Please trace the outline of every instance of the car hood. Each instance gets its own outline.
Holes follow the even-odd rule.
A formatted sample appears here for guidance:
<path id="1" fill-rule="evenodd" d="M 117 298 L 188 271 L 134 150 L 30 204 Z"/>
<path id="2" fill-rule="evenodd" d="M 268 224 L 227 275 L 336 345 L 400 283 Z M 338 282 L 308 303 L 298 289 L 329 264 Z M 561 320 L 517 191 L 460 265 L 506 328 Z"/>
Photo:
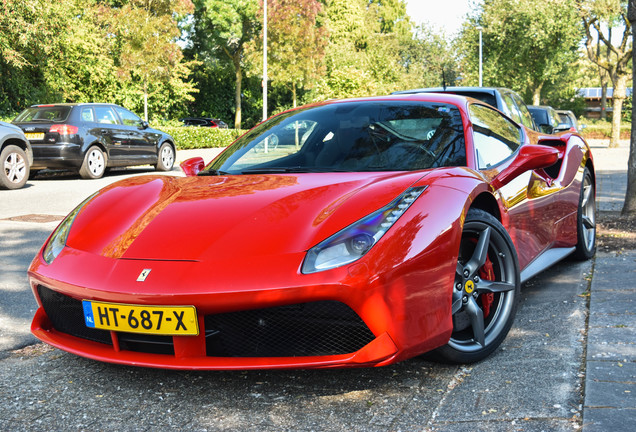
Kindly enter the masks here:
<path id="1" fill-rule="evenodd" d="M 420 172 L 403 173 L 348 173 L 220 176 L 216 177 L 187 177 L 151 176 L 131 178 L 111 185 L 92 197 L 75 218 L 66 243 L 70 248 L 119 259 L 174 260 L 208 261 L 233 257 L 237 259 L 290 254 L 304 251 L 359 219 L 389 203 L 426 173 Z"/>

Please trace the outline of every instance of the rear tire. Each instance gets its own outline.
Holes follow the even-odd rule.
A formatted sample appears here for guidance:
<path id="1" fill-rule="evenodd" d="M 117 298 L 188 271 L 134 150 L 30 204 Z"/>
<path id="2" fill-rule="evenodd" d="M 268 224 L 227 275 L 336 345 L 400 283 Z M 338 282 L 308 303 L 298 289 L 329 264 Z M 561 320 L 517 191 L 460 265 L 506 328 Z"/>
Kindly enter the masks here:
<path id="1" fill-rule="evenodd" d="M 586 167 L 584 171 L 577 215 L 577 244 L 573 257 L 578 260 L 584 261 L 593 257 L 596 251 L 596 244 L 595 191 L 595 187 L 591 171 Z"/>
<path id="2" fill-rule="evenodd" d="M 4 148 L 0 154 L 0 188 L 7 189 L 17 189 L 23 187 L 26 183 L 29 177 L 30 168 L 26 152 L 21 148 L 15 145 L 9 145 Z"/>
<path id="3" fill-rule="evenodd" d="M 106 168 L 106 157 L 103 151 L 97 146 L 91 146 L 86 153 L 81 167 L 79 171 L 80 176 L 85 179 L 99 179 L 104 175 Z"/>
<path id="4" fill-rule="evenodd" d="M 174 150 L 170 144 L 165 143 L 160 147 L 159 151 L 157 164 L 155 166 L 156 170 L 161 171 L 169 171 L 173 168 L 175 159 L 175 154 Z"/>

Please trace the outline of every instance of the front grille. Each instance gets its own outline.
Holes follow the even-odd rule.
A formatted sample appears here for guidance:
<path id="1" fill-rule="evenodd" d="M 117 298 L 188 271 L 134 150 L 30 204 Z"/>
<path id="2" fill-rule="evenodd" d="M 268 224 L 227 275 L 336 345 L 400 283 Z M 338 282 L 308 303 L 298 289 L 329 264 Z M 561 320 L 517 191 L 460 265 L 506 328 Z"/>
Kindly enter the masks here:
<path id="1" fill-rule="evenodd" d="M 156 354 L 163 354 L 174 355 L 174 348 L 172 336 L 162 336 L 142 334 L 138 334 L 122 332 L 118 332 L 117 334 L 120 347 L 123 350 Z"/>
<path id="2" fill-rule="evenodd" d="M 46 313 L 56 331 L 84 339 L 111 345 L 112 341 L 110 331 L 87 327 L 85 323 L 82 302 L 42 286 L 38 286 L 38 293 Z M 160 336 L 117 332 L 118 341 L 121 349 L 131 351 L 158 354 L 169 354 L 174 355 L 173 341 L 171 336 Z"/>
<path id="3" fill-rule="evenodd" d="M 263 309 L 243 311 L 205 316 L 206 342 L 206 351 L 208 356 L 221 357 L 283 357 L 333 355 L 355 352 L 373 340 L 374 336 L 357 314 L 345 304 L 335 301 L 321 301 L 308 303 Z"/>
<path id="4" fill-rule="evenodd" d="M 105 330 L 90 328 L 85 325 L 83 310 L 81 301 L 49 289 L 40 285 L 37 289 L 45 311 L 55 330 L 80 338 L 112 345 L 112 341 L 109 331 Z"/>

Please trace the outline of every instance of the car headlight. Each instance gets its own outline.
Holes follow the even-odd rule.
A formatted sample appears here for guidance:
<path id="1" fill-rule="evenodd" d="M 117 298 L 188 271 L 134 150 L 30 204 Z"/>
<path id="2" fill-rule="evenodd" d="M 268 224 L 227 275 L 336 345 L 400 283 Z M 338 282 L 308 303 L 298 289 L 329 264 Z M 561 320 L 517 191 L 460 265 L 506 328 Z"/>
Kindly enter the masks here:
<path id="1" fill-rule="evenodd" d="M 389 204 L 363 218 L 316 245 L 308 251 L 301 269 L 302 274 L 308 274 L 322 271 L 342 266 L 357 260 L 366 254 L 380 239 L 426 188 L 427 187 L 411 187 Z"/>
<path id="2" fill-rule="evenodd" d="M 80 211 L 96 194 L 96 193 L 87 198 L 70 213 L 69 213 L 55 230 L 44 249 L 43 254 L 43 259 L 47 264 L 51 264 L 53 261 L 60 253 L 65 246 L 72 225 L 76 217 Z"/>

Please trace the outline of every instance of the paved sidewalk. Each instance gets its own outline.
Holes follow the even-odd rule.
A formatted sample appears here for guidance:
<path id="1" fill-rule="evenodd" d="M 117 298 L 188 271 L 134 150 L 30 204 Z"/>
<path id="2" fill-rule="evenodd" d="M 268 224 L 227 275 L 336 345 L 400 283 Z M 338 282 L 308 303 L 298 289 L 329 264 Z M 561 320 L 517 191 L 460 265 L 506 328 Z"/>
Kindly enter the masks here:
<path id="1" fill-rule="evenodd" d="M 620 253 L 597 252 L 591 285 L 588 327 L 583 422 L 583 432 L 634 431 L 636 419 L 636 251 L 624 251 Z M 600 212 L 614 212 L 621 211 L 627 183 L 626 172 L 629 149 L 629 141 L 622 141 L 618 149 L 608 149 L 606 141 L 590 140 L 597 172 L 597 205 Z"/>

